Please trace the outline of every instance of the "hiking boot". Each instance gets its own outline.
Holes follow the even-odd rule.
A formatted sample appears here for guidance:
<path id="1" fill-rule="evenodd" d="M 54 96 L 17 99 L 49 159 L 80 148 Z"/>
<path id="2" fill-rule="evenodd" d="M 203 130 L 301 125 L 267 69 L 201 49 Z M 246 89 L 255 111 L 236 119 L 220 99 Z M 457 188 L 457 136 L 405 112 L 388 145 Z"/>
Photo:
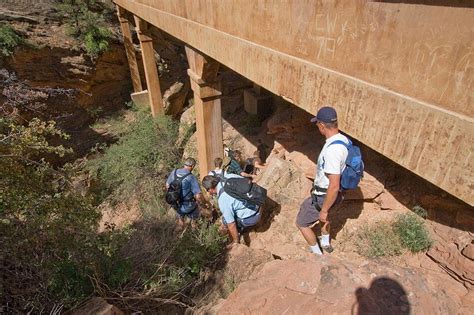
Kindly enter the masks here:
<path id="1" fill-rule="evenodd" d="M 334 250 L 332 246 L 330 245 L 326 246 L 321 246 L 321 247 L 323 251 L 324 252 L 328 253 L 332 253 Z"/>

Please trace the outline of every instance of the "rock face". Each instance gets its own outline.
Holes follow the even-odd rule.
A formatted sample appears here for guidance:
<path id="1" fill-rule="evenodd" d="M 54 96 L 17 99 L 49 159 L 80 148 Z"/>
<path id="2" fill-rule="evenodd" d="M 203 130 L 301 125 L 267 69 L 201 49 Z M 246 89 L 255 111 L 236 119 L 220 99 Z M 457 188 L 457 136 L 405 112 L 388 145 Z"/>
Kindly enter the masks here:
<path id="1" fill-rule="evenodd" d="M 266 264 L 260 272 L 256 273 L 255 279 L 243 283 L 224 301 L 215 308 L 217 314 L 355 314 L 456 314 L 462 305 L 461 298 L 453 296 L 453 292 L 467 294 L 457 288 L 444 287 L 440 288 L 434 283 L 426 272 L 366 261 L 359 263 L 344 261 L 325 256 L 320 258 L 313 257 L 297 260 L 276 260 Z M 431 276 L 444 276 L 440 274 L 431 274 Z"/>
<path id="2" fill-rule="evenodd" d="M 235 246 L 229 251 L 226 264 L 224 269 L 214 273 L 213 278 L 209 283 L 213 284 L 217 284 L 218 290 L 213 290 L 204 289 L 203 291 L 204 295 L 208 295 L 209 291 L 214 293 L 212 297 L 207 296 L 212 300 L 216 302 L 220 299 L 220 302 L 224 301 L 220 297 L 226 297 L 233 291 L 234 291 L 241 282 L 246 281 L 252 278 L 252 276 L 261 270 L 265 264 L 273 260 L 272 256 L 269 252 L 250 248 L 241 244 Z M 211 303 L 206 306 L 202 307 L 195 312 L 198 314 L 203 314 L 216 313 L 220 307 L 220 303 Z"/>
<path id="3" fill-rule="evenodd" d="M 131 85 L 128 64 L 123 46 L 116 38 L 112 39 L 108 50 L 96 59 L 92 61 L 80 48 L 83 43 L 67 35 L 67 26 L 61 24 L 54 10 L 55 1 L 49 0 L 42 1 L 4 1 L 0 9 L 0 15 L 4 15 L 10 21 L 10 25 L 17 31 L 30 43 L 36 45 L 35 49 L 28 45 L 19 46 L 11 57 L 7 58 L 0 57 L 0 69 L 5 69 L 14 74 L 19 83 L 32 88 L 67 90 L 72 89 L 73 93 L 59 92 L 48 96 L 44 108 L 32 114 L 46 120 L 54 120 L 59 128 L 71 135 L 70 140 L 64 141 L 64 145 L 72 148 L 75 154 L 67 155 L 60 163 L 73 161 L 75 158 L 83 156 L 97 143 L 111 142 L 112 139 L 93 130 L 90 126 L 101 115 L 123 109 L 125 104 L 130 98 Z M 31 114 L 20 112 L 27 117 Z M 29 111 L 21 107 L 20 111 Z M 110 25 L 111 30 L 115 26 Z"/>
<path id="4" fill-rule="evenodd" d="M 259 227 L 250 236 L 251 240 L 250 244 L 251 248 L 264 249 L 281 258 L 299 257 L 305 254 L 305 250 L 301 248 L 303 244 L 301 243 L 302 239 L 295 226 L 296 215 L 298 211 L 298 207 L 309 194 L 312 184 L 301 171 L 300 169 L 291 163 L 278 157 L 270 156 L 268 160 L 267 168 L 256 180 L 258 184 L 266 188 L 268 192 L 268 200 L 264 208 L 261 222 Z"/>
<path id="5" fill-rule="evenodd" d="M 185 101 L 190 89 L 188 81 L 184 81 L 186 83 L 176 82 L 167 90 L 165 92 L 163 96 L 163 104 L 165 108 L 166 115 L 176 116 L 181 113 L 182 110 L 185 103 Z"/>
<path id="6" fill-rule="evenodd" d="M 433 224 L 433 236 L 436 242 L 428 252 L 427 255 L 436 262 L 450 275 L 470 290 L 474 290 L 474 261 L 473 257 L 474 239 L 474 234 L 466 232 L 455 230 L 440 224 Z"/>

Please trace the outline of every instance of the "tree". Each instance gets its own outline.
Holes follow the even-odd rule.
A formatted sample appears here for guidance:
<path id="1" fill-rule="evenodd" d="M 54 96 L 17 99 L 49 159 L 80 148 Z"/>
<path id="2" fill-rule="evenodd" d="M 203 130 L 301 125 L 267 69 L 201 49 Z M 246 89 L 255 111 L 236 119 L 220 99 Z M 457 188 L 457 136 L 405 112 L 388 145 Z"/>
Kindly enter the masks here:
<path id="1" fill-rule="evenodd" d="M 99 2 L 94 0 L 59 0 L 57 6 L 59 12 L 61 17 L 69 27 L 69 31 L 70 35 L 83 41 L 88 55 L 95 58 L 108 49 L 109 41 L 111 34 L 105 25 L 104 14 L 105 10 Z"/>

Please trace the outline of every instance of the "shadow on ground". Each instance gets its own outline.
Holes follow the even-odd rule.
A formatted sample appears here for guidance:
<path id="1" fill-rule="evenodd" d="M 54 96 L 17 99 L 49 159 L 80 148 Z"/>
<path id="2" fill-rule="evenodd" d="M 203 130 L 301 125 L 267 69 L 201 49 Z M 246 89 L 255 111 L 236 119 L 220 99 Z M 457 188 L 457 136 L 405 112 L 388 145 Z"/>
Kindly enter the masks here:
<path id="1" fill-rule="evenodd" d="M 368 288 L 361 287 L 356 290 L 355 294 L 357 301 L 352 307 L 351 314 L 389 314 L 406 315 L 410 314 L 410 305 L 407 294 L 403 287 L 397 281 L 387 277 L 380 277 L 375 279 L 374 279 Z"/>

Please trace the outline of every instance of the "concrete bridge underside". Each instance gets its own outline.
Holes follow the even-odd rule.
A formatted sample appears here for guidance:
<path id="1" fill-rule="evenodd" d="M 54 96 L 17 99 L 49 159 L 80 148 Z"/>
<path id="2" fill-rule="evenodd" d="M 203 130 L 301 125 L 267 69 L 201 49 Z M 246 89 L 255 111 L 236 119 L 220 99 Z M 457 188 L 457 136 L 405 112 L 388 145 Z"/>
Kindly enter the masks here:
<path id="1" fill-rule="evenodd" d="M 218 136 L 220 116 L 219 86 L 216 80 L 217 64 L 223 64 L 268 90 L 313 114 L 323 104 L 331 104 L 338 110 L 341 129 L 358 140 L 469 204 L 474 206 L 474 107 L 472 103 L 474 91 L 474 8 L 461 6 L 390 3 L 395 1 L 267 1 L 171 0 L 114 0 L 122 13 L 127 12 L 133 14 L 137 20 L 157 28 L 183 41 L 186 45 L 193 91 L 200 101 L 197 109 L 200 162 L 211 166 L 211 160 L 222 153 L 222 135 Z M 430 1 L 410 1 L 424 4 Z"/>

